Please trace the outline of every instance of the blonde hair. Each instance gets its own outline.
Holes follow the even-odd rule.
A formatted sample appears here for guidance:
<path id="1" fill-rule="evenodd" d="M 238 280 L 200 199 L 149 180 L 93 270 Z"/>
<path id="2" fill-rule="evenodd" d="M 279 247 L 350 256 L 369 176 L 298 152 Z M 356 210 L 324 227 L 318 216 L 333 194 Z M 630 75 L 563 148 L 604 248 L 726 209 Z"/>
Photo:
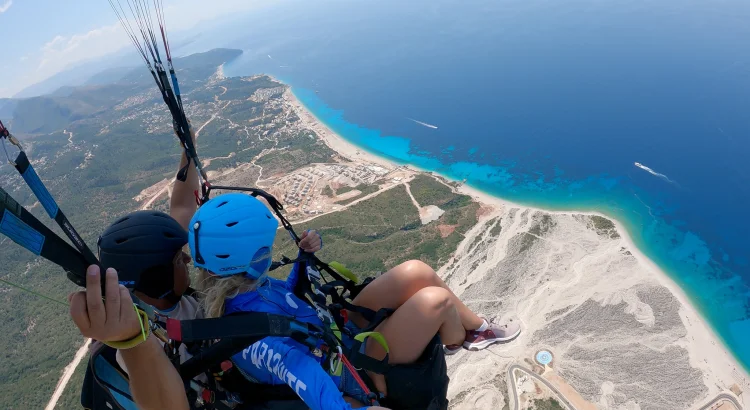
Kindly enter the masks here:
<path id="1" fill-rule="evenodd" d="M 225 305 L 226 299 L 234 297 L 242 293 L 254 290 L 257 286 L 257 280 L 250 279 L 242 275 L 237 275 L 226 277 L 222 277 L 210 274 L 206 269 L 199 269 L 198 277 L 199 281 L 198 289 L 201 294 L 201 305 L 206 317 L 211 318 L 222 317 L 225 312 Z"/>

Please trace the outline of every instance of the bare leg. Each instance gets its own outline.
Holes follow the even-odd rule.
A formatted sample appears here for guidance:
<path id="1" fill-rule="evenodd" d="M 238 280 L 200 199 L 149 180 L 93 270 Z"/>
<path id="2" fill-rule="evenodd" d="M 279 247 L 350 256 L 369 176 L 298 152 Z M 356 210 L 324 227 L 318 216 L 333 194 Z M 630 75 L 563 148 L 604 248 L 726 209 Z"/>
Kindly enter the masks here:
<path id="1" fill-rule="evenodd" d="M 438 287 L 446 290 L 465 330 L 474 330 L 482 326 L 483 320 L 466 307 L 429 265 L 417 260 L 411 260 L 398 265 L 376 279 L 365 288 L 352 302 L 356 305 L 366 307 L 375 311 L 384 308 L 397 309 L 420 290 L 429 287 Z M 365 327 L 369 322 L 357 314 L 352 313 L 350 317 L 359 327 Z"/>
<path id="2" fill-rule="evenodd" d="M 432 286 L 420 289 L 407 300 L 387 319 L 375 329 L 386 338 L 389 348 L 389 364 L 402 364 L 415 362 L 422 354 L 425 348 L 438 332 L 444 344 L 461 344 L 465 337 L 465 331 L 456 306 L 453 302 L 455 296 L 448 290 L 438 287 Z M 385 350 L 375 341 L 368 341 L 365 352 L 369 356 L 381 361 L 385 356 Z M 368 373 L 380 392 L 386 393 L 385 378 L 381 375 L 369 372 Z"/>

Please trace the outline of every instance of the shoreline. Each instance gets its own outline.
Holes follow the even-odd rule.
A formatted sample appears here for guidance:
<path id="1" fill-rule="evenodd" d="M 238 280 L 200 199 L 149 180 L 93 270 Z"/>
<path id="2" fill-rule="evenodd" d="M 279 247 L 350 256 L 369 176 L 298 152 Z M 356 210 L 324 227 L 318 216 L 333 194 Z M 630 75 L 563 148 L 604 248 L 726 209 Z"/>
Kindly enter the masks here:
<path id="1" fill-rule="evenodd" d="M 667 272 L 660 267 L 637 246 L 625 226 L 620 220 L 597 211 L 585 210 L 574 211 L 570 210 L 560 211 L 515 203 L 490 194 L 470 186 L 463 182 L 456 190 L 460 193 L 470 196 L 479 203 L 496 208 L 515 207 L 561 215 L 581 214 L 586 215 L 596 215 L 612 221 L 625 244 L 639 263 L 648 269 L 657 282 L 668 289 L 678 300 L 686 312 L 686 316 L 680 315 L 683 322 L 687 319 L 686 327 L 692 328 L 697 325 L 690 323 L 690 316 L 698 319 L 697 332 L 703 331 L 709 336 L 702 342 L 710 341 L 712 345 L 716 345 L 710 339 L 718 341 L 720 349 L 737 372 L 745 378 L 746 383 L 750 383 L 750 365 L 744 366 L 728 346 L 724 340 L 705 318 L 687 294 Z M 297 110 L 301 117 L 318 135 L 324 143 L 343 157 L 352 160 L 362 160 L 392 169 L 405 166 L 394 161 L 380 156 L 356 145 L 335 132 L 302 103 L 293 93 L 290 85 L 284 94 L 284 98 Z M 449 181 L 454 180 L 438 172 L 422 169 L 408 163 L 408 167 L 416 171 L 434 174 Z M 750 384 L 741 387 L 750 388 Z M 272 77 L 275 81 L 282 82 Z"/>

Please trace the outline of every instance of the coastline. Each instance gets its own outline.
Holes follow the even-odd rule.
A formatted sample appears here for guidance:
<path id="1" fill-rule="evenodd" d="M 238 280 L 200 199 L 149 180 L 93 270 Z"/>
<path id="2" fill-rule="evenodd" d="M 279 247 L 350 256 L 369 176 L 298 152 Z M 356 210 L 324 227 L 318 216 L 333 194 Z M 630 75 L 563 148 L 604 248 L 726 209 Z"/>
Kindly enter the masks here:
<path id="1" fill-rule="evenodd" d="M 514 207 L 545 212 L 551 214 L 577 214 L 601 216 L 613 222 L 624 243 L 638 261 L 656 280 L 660 284 L 667 288 L 679 301 L 684 310 L 680 316 L 688 332 L 687 337 L 693 335 L 694 344 L 690 348 L 691 363 L 705 372 L 719 373 L 719 377 L 724 380 L 736 380 L 735 372 L 745 379 L 743 387 L 750 390 L 750 370 L 743 365 L 716 331 L 705 318 L 686 293 L 673 278 L 637 247 L 626 227 L 620 220 L 600 212 L 587 210 L 581 211 L 560 211 L 519 204 L 497 197 L 465 184 L 461 184 L 457 191 L 473 198 L 478 202 L 499 209 Z M 295 109 L 302 120 L 306 122 L 331 149 L 351 160 L 360 160 L 391 168 L 404 166 L 353 144 L 331 129 L 313 113 L 297 98 L 290 87 L 284 92 L 284 97 Z M 409 164 L 409 168 L 422 172 L 428 172 L 451 181 L 450 177 Z M 710 358 L 718 362 L 728 362 L 728 367 L 719 368 L 706 361 Z M 694 360 L 696 356 L 703 358 L 706 362 Z"/>

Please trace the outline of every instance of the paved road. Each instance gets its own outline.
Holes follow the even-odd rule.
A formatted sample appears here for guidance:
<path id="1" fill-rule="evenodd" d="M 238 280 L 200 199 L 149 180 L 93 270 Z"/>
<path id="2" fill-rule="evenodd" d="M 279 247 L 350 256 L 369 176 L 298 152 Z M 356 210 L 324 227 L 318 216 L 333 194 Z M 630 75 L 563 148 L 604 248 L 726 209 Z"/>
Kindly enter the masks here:
<path id="1" fill-rule="evenodd" d="M 742 406 L 737 400 L 735 397 L 729 394 L 725 393 L 721 393 L 715 398 L 699 409 L 700 410 L 706 410 L 708 409 L 719 400 L 722 399 L 728 400 L 732 402 L 735 406 L 738 409 L 742 410 Z"/>
<path id="2" fill-rule="evenodd" d="M 508 370 L 508 378 L 511 392 L 513 396 L 514 405 L 510 408 L 513 410 L 517 410 L 520 408 L 515 379 L 513 375 L 513 371 L 518 369 L 524 372 L 528 375 L 535 378 L 556 394 L 558 397 L 569 410 L 576 410 L 574 406 L 568 402 L 566 398 L 553 386 L 545 379 L 529 370 L 519 365 L 512 365 Z"/>
<path id="3" fill-rule="evenodd" d="M 535 378 L 555 393 L 567 407 L 571 410 L 576 410 L 558 390 L 545 379 L 529 370 L 519 365 L 512 365 L 508 370 L 508 380 L 511 392 L 513 396 L 513 406 L 511 406 L 511 410 L 516 410 L 520 408 L 515 379 L 513 375 L 513 371 L 518 369 L 524 372 L 528 375 Z M 719 400 L 723 399 L 731 401 L 737 409 L 741 410 L 744 408 L 734 396 L 727 393 L 722 393 L 697 410 L 707 410 Z"/>

